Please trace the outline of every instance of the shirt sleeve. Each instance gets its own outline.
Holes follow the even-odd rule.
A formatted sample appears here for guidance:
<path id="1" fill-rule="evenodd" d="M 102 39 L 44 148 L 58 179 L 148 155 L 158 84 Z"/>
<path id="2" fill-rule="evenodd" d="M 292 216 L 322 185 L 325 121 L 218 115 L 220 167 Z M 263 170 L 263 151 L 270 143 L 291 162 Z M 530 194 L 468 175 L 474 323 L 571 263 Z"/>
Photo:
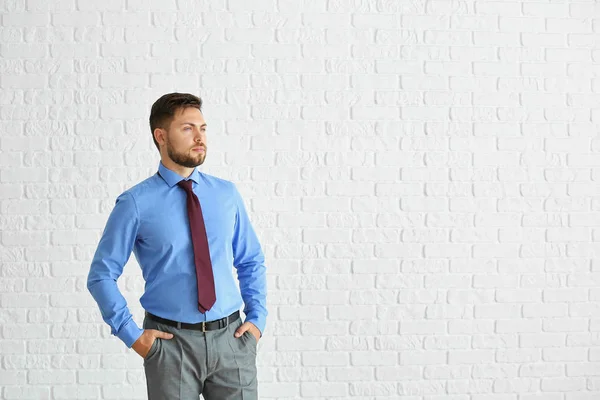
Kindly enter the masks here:
<path id="1" fill-rule="evenodd" d="M 139 214 L 133 197 L 129 192 L 124 192 L 116 199 L 116 203 L 107 221 L 105 228 L 91 264 L 87 280 L 87 287 L 93 297 L 98 304 L 103 320 L 111 327 L 111 333 L 120 339 L 130 348 L 143 332 L 136 324 L 129 310 L 125 299 L 118 289 L 117 280 L 122 274 L 124 266 L 130 257 L 139 227 Z"/>
<path id="2" fill-rule="evenodd" d="M 251 322 L 261 331 L 261 337 L 264 332 L 266 321 L 267 313 L 266 302 L 266 268 L 264 264 L 264 256 L 257 236 L 253 228 L 245 207 L 243 200 L 234 183 L 233 185 L 234 195 L 237 209 L 236 214 L 233 240 L 233 244 L 234 267 L 236 268 L 242 297 L 245 304 L 244 311 L 246 315 L 246 322 Z"/>

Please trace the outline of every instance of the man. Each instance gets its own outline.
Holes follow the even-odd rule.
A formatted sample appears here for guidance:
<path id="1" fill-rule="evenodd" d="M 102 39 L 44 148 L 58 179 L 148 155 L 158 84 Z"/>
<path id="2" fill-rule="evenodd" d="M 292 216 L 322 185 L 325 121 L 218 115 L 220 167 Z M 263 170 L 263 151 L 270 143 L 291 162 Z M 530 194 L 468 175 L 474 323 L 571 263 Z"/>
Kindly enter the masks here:
<path id="1" fill-rule="evenodd" d="M 263 253 L 239 192 L 233 183 L 198 171 L 196 167 L 205 161 L 207 149 L 206 124 L 201 110 L 202 100 L 192 94 L 170 93 L 159 98 L 151 107 L 150 128 L 161 158 L 157 173 L 124 192 L 117 198 L 92 261 L 88 277 L 87 287 L 99 306 L 103 320 L 112 328 L 110 332 L 143 357 L 149 399 L 197 400 L 201 393 L 206 400 L 257 399 L 256 345 L 266 325 L 266 279 Z M 146 284 L 140 303 L 146 311 L 142 330 L 135 323 L 116 282 L 133 250 Z M 246 319 L 242 324 L 239 311 L 243 302 Z M 238 288 L 233 272 L 233 266 L 237 270 Z"/>

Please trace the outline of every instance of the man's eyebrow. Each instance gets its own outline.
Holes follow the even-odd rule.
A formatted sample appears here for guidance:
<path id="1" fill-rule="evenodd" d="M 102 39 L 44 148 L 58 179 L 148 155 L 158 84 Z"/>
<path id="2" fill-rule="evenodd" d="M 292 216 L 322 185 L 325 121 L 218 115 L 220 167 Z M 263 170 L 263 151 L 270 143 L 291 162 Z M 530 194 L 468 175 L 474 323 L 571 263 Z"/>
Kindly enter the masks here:
<path id="1" fill-rule="evenodd" d="M 186 125 L 186 124 L 194 126 L 195 124 L 191 122 L 184 122 L 180 124 L 182 125 Z M 201 127 L 205 127 L 208 125 L 205 123 L 200 126 Z"/>

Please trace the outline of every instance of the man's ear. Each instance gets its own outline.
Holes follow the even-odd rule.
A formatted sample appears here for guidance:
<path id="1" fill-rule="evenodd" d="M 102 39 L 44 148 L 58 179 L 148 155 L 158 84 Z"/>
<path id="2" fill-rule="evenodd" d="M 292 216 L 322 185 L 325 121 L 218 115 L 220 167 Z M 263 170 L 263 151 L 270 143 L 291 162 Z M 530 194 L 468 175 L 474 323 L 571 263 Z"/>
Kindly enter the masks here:
<path id="1" fill-rule="evenodd" d="M 159 144 L 159 146 L 164 144 L 166 140 L 166 132 L 164 129 L 160 128 L 155 128 L 154 132 L 153 133 L 155 139 Z"/>

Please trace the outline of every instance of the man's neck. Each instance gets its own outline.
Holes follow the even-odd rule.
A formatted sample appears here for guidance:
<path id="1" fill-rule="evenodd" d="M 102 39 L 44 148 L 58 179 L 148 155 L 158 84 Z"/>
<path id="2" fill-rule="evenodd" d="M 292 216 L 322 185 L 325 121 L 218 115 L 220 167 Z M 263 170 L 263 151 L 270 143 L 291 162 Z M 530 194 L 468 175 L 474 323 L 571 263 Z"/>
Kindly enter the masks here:
<path id="1" fill-rule="evenodd" d="M 184 167 L 178 164 L 167 158 L 165 160 L 165 157 L 161 157 L 161 161 L 164 166 L 169 169 L 176 173 L 184 178 L 188 178 L 194 171 L 195 168 L 192 168 Z"/>

